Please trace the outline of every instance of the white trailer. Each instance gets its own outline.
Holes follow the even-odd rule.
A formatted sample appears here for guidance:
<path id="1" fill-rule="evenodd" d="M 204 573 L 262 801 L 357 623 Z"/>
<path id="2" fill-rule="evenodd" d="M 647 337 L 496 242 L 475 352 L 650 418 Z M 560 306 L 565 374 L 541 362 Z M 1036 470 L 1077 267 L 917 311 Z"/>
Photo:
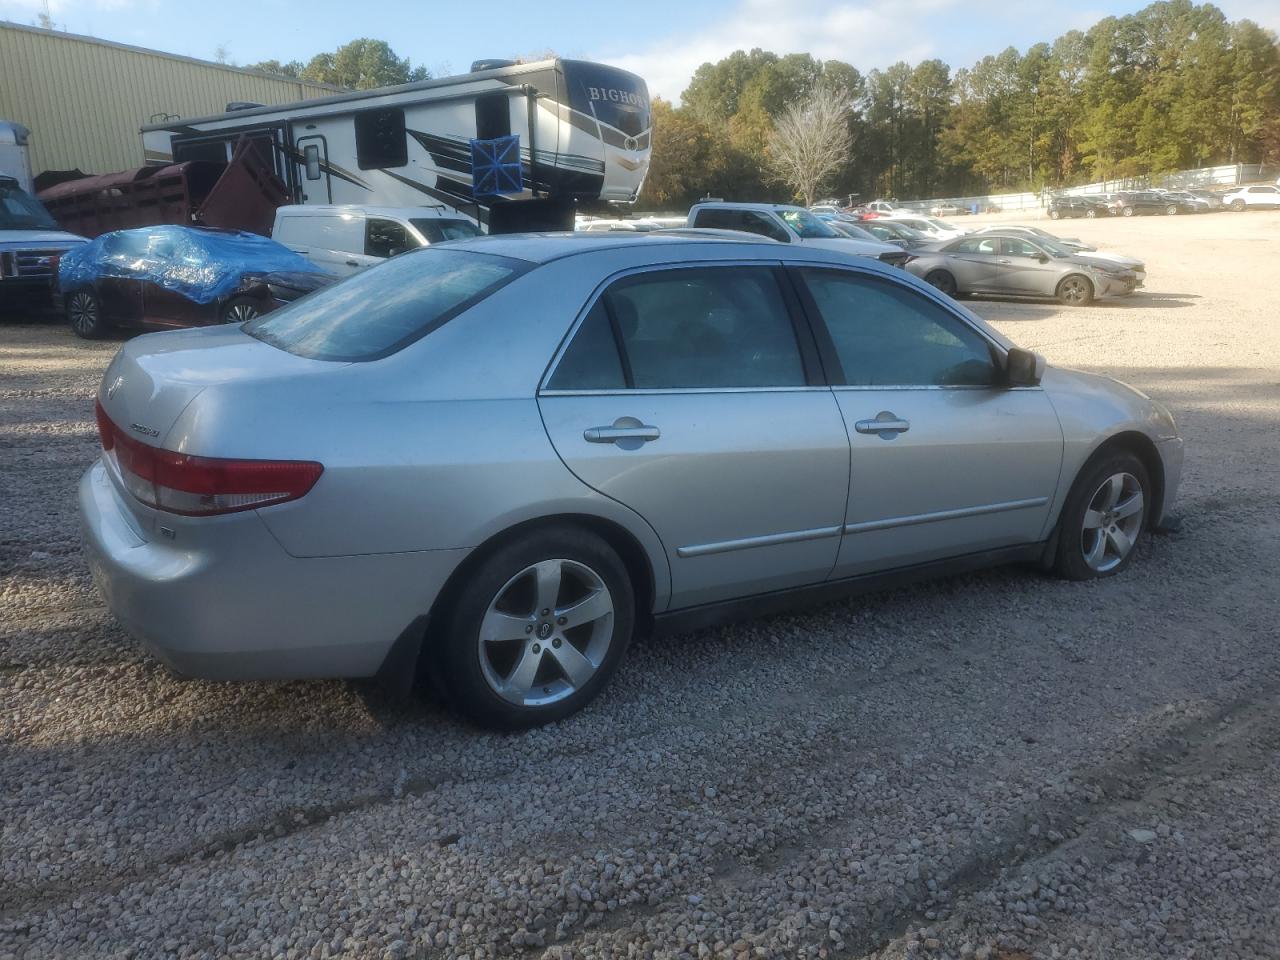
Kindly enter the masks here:
<path id="1" fill-rule="evenodd" d="M 286 184 L 295 204 L 445 205 L 492 232 L 572 228 L 574 203 L 581 200 L 635 201 L 647 170 L 652 137 L 647 87 L 641 78 L 620 69 L 584 61 L 556 59 L 524 64 L 482 60 L 467 74 L 274 106 L 240 105 L 220 115 L 190 119 L 171 119 L 141 128 L 146 162 L 164 164 L 194 160 L 228 161 L 237 143 L 245 137 Z"/>
<path id="2" fill-rule="evenodd" d="M 33 193 L 33 183 L 28 150 L 29 130 L 22 124 L 10 121 L 0 120 L 0 177 L 6 177 L 15 180 L 19 188 L 27 193 Z"/>

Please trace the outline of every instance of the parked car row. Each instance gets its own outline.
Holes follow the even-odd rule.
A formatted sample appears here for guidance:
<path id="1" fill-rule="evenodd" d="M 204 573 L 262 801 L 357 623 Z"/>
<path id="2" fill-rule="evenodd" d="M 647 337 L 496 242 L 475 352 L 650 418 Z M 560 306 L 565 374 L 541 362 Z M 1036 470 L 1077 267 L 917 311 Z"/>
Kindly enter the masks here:
<path id="1" fill-rule="evenodd" d="M 1280 186 L 1263 184 L 1244 186 L 1229 190 L 1179 190 L 1151 189 L 1104 194 L 1054 197 L 1049 203 L 1048 214 L 1051 219 L 1079 217 L 1093 218 L 1102 216 L 1169 215 L 1204 213 L 1222 210 L 1242 211 L 1248 209 L 1280 206 Z"/>

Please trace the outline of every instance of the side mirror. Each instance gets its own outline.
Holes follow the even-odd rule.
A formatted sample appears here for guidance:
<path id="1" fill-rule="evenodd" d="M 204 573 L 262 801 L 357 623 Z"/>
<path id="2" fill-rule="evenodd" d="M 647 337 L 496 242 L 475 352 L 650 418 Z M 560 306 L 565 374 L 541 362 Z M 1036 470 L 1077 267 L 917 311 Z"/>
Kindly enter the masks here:
<path id="1" fill-rule="evenodd" d="M 305 146 L 303 152 L 305 168 L 305 176 L 307 180 L 321 180 L 320 150 L 319 146 L 315 144 L 310 144 Z"/>
<path id="2" fill-rule="evenodd" d="M 1050 258 L 1047 254 L 1040 253 L 1036 258 L 1041 264 L 1048 263 Z"/>
<path id="3" fill-rule="evenodd" d="M 1011 386 L 1035 386 L 1040 384 L 1046 365 L 1044 357 L 1035 352 L 1020 348 L 1014 346 L 1007 354 L 1005 366 L 1006 382 Z"/>

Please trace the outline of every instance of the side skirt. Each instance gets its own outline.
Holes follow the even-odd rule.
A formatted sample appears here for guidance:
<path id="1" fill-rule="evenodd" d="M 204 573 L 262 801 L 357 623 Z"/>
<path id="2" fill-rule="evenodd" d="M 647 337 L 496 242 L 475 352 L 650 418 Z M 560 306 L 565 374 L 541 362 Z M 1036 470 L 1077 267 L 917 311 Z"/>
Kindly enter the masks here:
<path id="1" fill-rule="evenodd" d="M 786 612 L 798 608 L 833 602 L 853 596 L 906 585 L 935 578 L 956 575 L 996 566 L 1018 563 L 1040 564 L 1046 554 L 1047 542 L 1038 542 L 976 553 L 874 573 L 675 610 L 656 615 L 653 619 L 653 634 L 664 636 L 692 631 L 723 624 Z"/>

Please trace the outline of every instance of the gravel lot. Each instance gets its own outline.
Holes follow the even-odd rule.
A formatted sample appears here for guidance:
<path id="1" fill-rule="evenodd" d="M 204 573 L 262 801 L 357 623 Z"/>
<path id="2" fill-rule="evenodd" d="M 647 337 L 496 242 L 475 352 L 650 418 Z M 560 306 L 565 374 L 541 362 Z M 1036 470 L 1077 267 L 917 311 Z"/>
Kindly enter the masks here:
<path id="1" fill-rule="evenodd" d="M 1132 570 L 1103 584 L 1066 584 L 1015 568 L 938 582 L 795 615 L 638 645 L 598 704 L 563 724 L 511 737 L 476 732 L 428 702 L 397 703 L 364 684 L 322 683 L 220 685 L 173 680 L 115 625 L 92 589 L 78 547 L 73 486 L 96 451 L 90 397 L 117 343 L 84 344 L 58 324 L 0 325 L 0 958 L 137 957 L 906 957 L 1252 958 L 1280 955 L 1280 483 L 1280 212 L 1060 223 L 1058 231 L 1149 259 L 1148 292 L 1123 302 L 1071 310 L 1048 304 L 974 302 L 976 310 L 1052 362 L 1107 372 L 1138 385 L 1173 408 L 1189 446 L 1178 535 L 1145 539 Z"/>

